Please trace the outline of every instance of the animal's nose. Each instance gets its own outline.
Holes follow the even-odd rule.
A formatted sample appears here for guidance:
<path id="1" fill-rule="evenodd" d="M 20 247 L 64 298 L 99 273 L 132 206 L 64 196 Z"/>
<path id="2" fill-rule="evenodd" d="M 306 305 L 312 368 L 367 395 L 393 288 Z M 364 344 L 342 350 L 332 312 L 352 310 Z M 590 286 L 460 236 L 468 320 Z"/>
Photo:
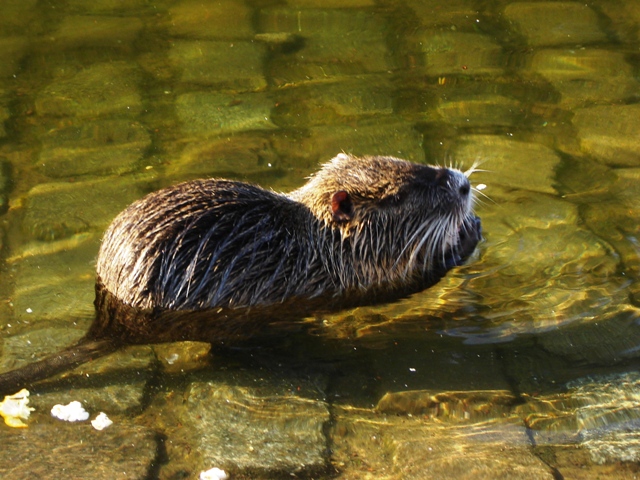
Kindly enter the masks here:
<path id="1" fill-rule="evenodd" d="M 470 185 L 469 180 L 465 177 L 464 176 L 462 183 L 459 187 L 458 189 L 461 196 L 468 196 L 470 192 Z"/>
<path id="2" fill-rule="evenodd" d="M 460 196 L 465 197 L 469 195 L 471 189 L 469 181 L 465 175 L 461 172 L 445 168 L 440 168 L 435 177 L 437 184 L 452 190 L 453 191 L 457 191 Z"/>

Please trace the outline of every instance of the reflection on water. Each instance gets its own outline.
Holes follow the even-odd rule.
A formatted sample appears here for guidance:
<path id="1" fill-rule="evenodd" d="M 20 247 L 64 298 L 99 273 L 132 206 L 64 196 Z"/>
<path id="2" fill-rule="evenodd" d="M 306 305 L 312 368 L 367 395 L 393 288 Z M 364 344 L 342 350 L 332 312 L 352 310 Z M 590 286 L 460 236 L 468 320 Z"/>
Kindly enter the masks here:
<path id="1" fill-rule="evenodd" d="M 292 474 L 314 478 L 560 478 L 634 475 L 640 454 L 637 413 L 639 386 L 633 372 L 640 354 L 640 146 L 638 61 L 640 7 L 633 2 L 496 2 L 408 0 L 289 0 L 284 2 L 176 0 L 116 2 L 112 0 L 51 2 L 4 0 L 0 29 L 0 321 L 2 371 L 58 349 L 82 335 L 91 322 L 95 257 L 102 232 L 120 209 L 151 190 L 192 177 L 223 176 L 252 181 L 282 191 L 297 187 L 322 162 L 341 152 L 396 155 L 414 161 L 479 167 L 471 182 L 488 186 L 476 195 L 486 237 L 475 257 L 433 288 L 393 304 L 356 309 L 306 320 L 306 330 L 223 350 L 194 342 L 130 348 L 82 368 L 67 378 L 31 388 L 35 410 L 24 432 L 1 428 L 2 445 L 14 445 L 0 460 L 2 478 L 75 476 L 81 478 L 196 478 L 200 471 L 220 466 L 237 478 L 288 478 Z M 47 414 L 53 404 L 81 400 L 93 416 L 104 410 L 115 424 L 97 435 L 89 426 L 54 423 Z M 49 451 L 52 442 L 76 446 L 66 454 Z"/>

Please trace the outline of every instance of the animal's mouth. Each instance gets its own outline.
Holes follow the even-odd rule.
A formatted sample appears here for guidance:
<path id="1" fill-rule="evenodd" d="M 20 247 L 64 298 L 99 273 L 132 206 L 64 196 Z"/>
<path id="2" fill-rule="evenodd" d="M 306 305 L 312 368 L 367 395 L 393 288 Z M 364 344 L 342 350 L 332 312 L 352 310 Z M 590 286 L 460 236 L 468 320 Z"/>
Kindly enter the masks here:
<path id="1" fill-rule="evenodd" d="M 445 255 L 445 267 L 447 270 L 463 264 L 474 251 L 482 236 L 482 230 L 480 217 L 475 216 L 469 216 L 463 223 L 459 229 L 457 242 L 453 246 L 449 248 Z"/>

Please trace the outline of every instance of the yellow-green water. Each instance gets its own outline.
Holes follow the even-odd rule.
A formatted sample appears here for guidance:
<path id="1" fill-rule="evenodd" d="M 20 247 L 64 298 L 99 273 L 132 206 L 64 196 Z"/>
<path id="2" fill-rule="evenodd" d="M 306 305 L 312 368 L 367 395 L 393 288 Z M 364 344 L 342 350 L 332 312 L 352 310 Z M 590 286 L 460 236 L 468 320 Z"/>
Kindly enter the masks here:
<path id="1" fill-rule="evenodd" d="M 638 360 L 640 353 L 640 63 L 640 2 L 497 2 L 414 0 L 163 1 L 69 0 L 59 2 L 3 0 L 0 34 L 0 370 L 5 371 L 81 338 L 91 322 L 95 257 L 102 232 L 121 208 L 150 191 L 189 178 L 221 175 L 285 191 L 300 185 L 321 163 L 340 152 L 394 155 L 418 162 L 481 168 L 472 177 L 486 238 L 474 258 L 431 289 L 390 305 L 356 309 L 309 321 L 308 329 L 229 351 L 214 351 L 199 343 L 130 348 L 81 369 L 66 379 L 31 388 L 31 404 L 36 408 L 23 431 L 0 425 L 0 477 L 5 478 L 198 478 L 200 470 L 222 467 L 234 478 L 551 478 L 636 478 L 640 457 Z M 92 416 L 104 410 L 115 424 L 100 433 L 87 424 L 66 424 L 50 417 L 51 405 L 80 399 Z"/>

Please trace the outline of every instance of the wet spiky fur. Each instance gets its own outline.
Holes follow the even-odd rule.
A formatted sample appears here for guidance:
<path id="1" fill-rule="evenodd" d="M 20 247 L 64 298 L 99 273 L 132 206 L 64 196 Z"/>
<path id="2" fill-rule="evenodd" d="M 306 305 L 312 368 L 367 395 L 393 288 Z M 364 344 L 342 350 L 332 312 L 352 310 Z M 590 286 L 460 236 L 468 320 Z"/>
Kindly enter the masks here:
<path id="1" fill-rule="evenodd" d="M 475 229 L 470 186 L 464 174 L 456 170 L 420 165 L 390 157 L 357 157 L 341 154 L 326 164 L 302 187 L 285 196 L 246 183 L 212 179 L 188 182 L 153 193 L 133 204 L 117 217 L 105 235 L 97 266 L 98 275 L 107 290 L 125 303 L 135 307 L 189 310 L 223 307 L 232 308 L 275 304 L 295 297 L 310 298 L 326 294 L 338 295 L 378 288 L 393 288 L 404 283 L 418 281 L 433 273 L 459 263 L 459 240 L 465 229 Z M 336 221 L 331 210 L 332 195 L 339 191 L 346 192 L 353 204 L 348 221 Z"/>
<path id="2" fill-rule="evenodd" d="M 88 333 L 76 344 L 35 363 L 0 375 L 0 394 L 9 393 L 113 351 L 126 344 L 194 340 L 224 343 L 249 336 L 282 321 L 334 306 L 354 297 L 368 301 L 372 291 L 376 300 L 387 299 L 432 285 L 454 265 L 458 265 L 473 251 L 480 237 L 480 221 L 472 213 L 472 196 L 467 177 L 457 170 L 424 166 L 389 157 L 356 158 L 338 154 L 301 188 L 285 196 L 246 183 L 212 179 L 188 182 L 156 192 L 131 205 L 116 218 L 105 234 L 97 263 L 96 316 Z"/>

